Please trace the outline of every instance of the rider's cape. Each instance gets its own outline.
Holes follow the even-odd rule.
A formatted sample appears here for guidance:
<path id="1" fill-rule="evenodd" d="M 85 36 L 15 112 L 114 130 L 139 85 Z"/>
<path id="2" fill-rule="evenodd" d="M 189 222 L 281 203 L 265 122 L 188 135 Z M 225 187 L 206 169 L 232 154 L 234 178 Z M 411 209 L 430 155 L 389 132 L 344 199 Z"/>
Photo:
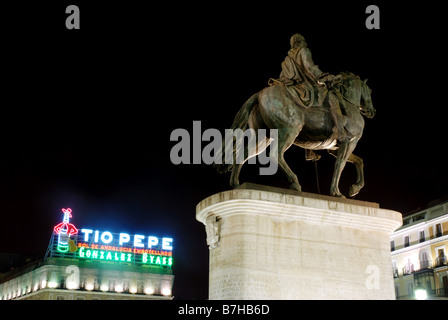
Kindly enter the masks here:
<path id="1" fill-rule="evenodd" d="M 310 50 L 306 47 L 302 47 L 304 48 L 292 49 L 289 51 L 287 56 L 282 64 L 282 70 L 279 81 L 285 83 L 286 89 L 294 100 L 301 106 L 307 108 L 322 105 L 328 93 L 328 89 L 324 86 L 320 86 L 317 82 L 318 77 L 322 74 L 322 72 L 317 65 L 315 65 L 312 59 Z"/>

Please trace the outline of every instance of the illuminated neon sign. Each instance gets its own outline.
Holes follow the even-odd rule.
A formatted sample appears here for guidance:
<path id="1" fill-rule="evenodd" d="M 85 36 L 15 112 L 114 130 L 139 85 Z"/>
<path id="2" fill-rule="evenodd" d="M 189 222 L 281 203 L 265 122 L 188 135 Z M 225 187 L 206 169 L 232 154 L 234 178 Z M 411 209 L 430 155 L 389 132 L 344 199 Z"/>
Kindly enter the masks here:
<path id="1" fill-rule="evenodd" d="M 132 263 L 137 263 L 150 265 L 163 266 L 167 266 L 171 267 L 172 263 L 172 257 L 170 256 L 155 255 L 144 253 L 140 255 L 136 255 L 132 253 L 126 252 L 117 252 L 102 250 L 88 249 L 84 247 L 80 247 L 78 253 L 78 257 L 84 259 L 107 261 L 125 262 Z M 137 262 L 136 259 L 140 259 Z"/>
<path id="2" fill-rule="evenodd" d="M 148 236 L 147 238 L 143 235 L 133 235 L 133 240 L 131 243 L 131 236 L 127 233 L 120 233 L 118 237 L 118 242 L 119 246 L 132 244 L 136 248 L 142 248 L 146 247 L 149 249 L 160 246 L 162 250 L 172 251 L 172 247 L 171 243 L 173 242 L 173 238 L 162 238 L 161 243 L 158 238 L 153 236 Z M 92 233 L 93 235 L 93 242 L 96 243 L 110 244 L 112 241 L 117 240 L 111 232 L 107 231 L 101 232 L 97 230 L 93 231 L 92 229 L 80 229 L 84 236 L 81 241 L 88 242 Z"/>
<path id="3" fill-rule="evenodd" d="M 57 236 L 57 246 L 53 256 L 60 256 L 66 258 L 73 258 L 83 260 L 107 261 L 111 262 L 128 263 L 135 265 L 142 265 L 171 268 L 173 261 L 172 253 L 173 247 L 173 239 L 169 237 L 160 238 L 150 235 L 132 234 L 126 233 L 113 233 L 109 231 L 103 231 L 85 228 L 77 229 L 74 225 L 69 222 L 70 221 L 72 209 L 62 209 L 64 216 L 63 222 L 54 227 L 54 244 Z M 69 239 L 71 235 L 73 239 Z"/>
<path id="4" fill-rule="evenodd" d="M 69 246 L 70 236 L 77 234 L 78 232 L 77 228 L 72 224 L 68 222 L 72 216 L 71 214 L 72 210 L 68 207 L 67 209 L 63 208 L 62 211 L 64 213 L 63 222 L 60 223 L 54 227 L 54 232 L 59 235 L 58 236 L 58 251 L 62 252 L 66 252 L 69 250 Z"/>
<path id="5" fill-rule="evenodd" d="M 115 234 L 108 231 L 103 231 L 88 229 L 81 229 L 81 235 L 79 235 L 77 244 L 79 248 L 78 257 L 82 259 L 125 262 L 150 265 L 167 266 L 171 267 L 172 263 L 172 238 L 165 237 L 161 239 L 153 236 L 135 235 L 131 235 L 124 233 Z"/>

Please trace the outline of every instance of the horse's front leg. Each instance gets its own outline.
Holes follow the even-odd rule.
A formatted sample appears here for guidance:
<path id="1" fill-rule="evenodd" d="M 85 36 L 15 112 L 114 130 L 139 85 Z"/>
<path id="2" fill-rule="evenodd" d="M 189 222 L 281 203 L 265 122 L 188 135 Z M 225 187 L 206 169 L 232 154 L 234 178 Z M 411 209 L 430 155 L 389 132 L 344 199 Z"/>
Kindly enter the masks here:
<path id="1" fill-rule="evenodd" d="M 363 188 L 364 184 L 364 179 L 363 162 L 362 158 L 361 158 L 357 156 L 352 153 L 348 159 L 347 161 L 355 164 L 356 169 L 357 173 L 357 179 L 356 183 L 351 186 L 349 192 L 349 197 L 353 197 L 358 194 L 361 189 Z"/>
<path id="2" fill-rule="evenodd" d="M 242 164 L 236 164 L 234 168 L 231 173 L 230 182 L 230 186 L 233 188 L 235 188 L 239 186 L 240 184 L 239 179 L 239 175 L 241 170 Z"/>
<path id="3" fill-rule="evenodd" d="M 357 174 L 357 179 L 355 184 L 354 184 L 350 187 L 349 196 L 353 197 L 358 194 L 360 190 L 364 187 L 364 183 L 363 159 L 356 155 L 352 153 L 349 157 L 348 156 L 347 162 L 353 163 L 355 165 Z M 328 152 L 332 155 L 337 158 L 337 151 L 335 150 L 328 150 Z"/>
<path id="4" fill-rule="evenodd" d="M 299 133 L 303 126 L 286 128 L 279 129 L 278 131 L 277 142 L 278 144 L 275 149 L 270 151 L 271 160 L 277 162 L 278 167 L 283 171 L 287 178 L 290 184 L 290 188 L 301 192 L 301 186 L 296 175 L 290 168 L 286 162 L 284 158 L 284 152 L 292 145 Z"/>
<path id="5" fill-rule="evenodd" d="M 333 176 L 330 191 L 330 195 L 338 197 L 345 198 L 341 193 L 339 189 L 339 183 L 342 172 L 348 159 L 352 153 L 356 146 L 358 140 L 354 140 L 341 143 L 337 153 Z"/>

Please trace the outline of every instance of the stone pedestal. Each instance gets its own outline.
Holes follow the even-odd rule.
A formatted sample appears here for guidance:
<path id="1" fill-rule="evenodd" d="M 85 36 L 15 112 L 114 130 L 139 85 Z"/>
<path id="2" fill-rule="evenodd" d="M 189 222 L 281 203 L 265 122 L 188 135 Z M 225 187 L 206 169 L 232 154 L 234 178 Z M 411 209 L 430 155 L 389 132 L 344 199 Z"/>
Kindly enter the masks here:
<path id="1" fill-rule="evenodd" d="M 392 232 L 402 224 L 402 217 L 400 213 L 379 208 L 378 204 L 330 197 L 244 183 L 240 188 L 216 194 L 205 199 L 196 206 L 196 218 L 206 226 L 207 242 L 210 249 L 209 299 L 391 299 L 395 299 L 389 237 Z"/>

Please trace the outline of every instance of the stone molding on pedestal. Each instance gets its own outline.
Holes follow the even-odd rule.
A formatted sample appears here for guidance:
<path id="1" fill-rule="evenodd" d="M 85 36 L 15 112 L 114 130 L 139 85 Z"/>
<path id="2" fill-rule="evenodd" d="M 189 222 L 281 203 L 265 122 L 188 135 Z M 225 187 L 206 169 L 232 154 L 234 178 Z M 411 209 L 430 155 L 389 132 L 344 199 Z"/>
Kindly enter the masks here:
<path id="1" fill-rule="evenodd" d="M 216 215 L 212 213 L 208 215 L 207 216 L 204 222 L 204 223 L 206 227 L 206 233 L 207 237 L 206 242 L 210 249 L 214 249 L 219 241 L 219 221 Z"/>
<path id="2" fill-rule="evenodd" d="M 240 188 L 215 194 L 201 201 L 196 208 L 196 218 L 206 226 L 207 242 L 210 249 L 210 299 L 394 299 L 394 293 L 390 252 L 389 235 L 402 224 L 401 213 L 379 208 L 379 204 L 366 202 L 330 197 L 244 183 Z M 376 278 L 369 277 L 376 272 Z"/>
<path id="3" fill-rule="evenodd" d="M 298 195 L 285 194 L 245 188 L 255 186 L 254 184 L 243 184 L 240 188 L 216 194 L 205 199 L 198 204 L 196 210 L 196 219 L 206 225 L 209 217 L 213 216 L 214 226 L 216 217 L 230 216 L 243 213 L 248 214 L 271 216 L 276 219 L 284 219 L 299 218 L 307 221 L 321 223 L 329 223 L 346 227 L 353 227 L 393 233 L 402 223 L 402 215 L 398 212 L 379 208 L 379 204 L 360 201 L 343 199 L 304 193 L 294 192 Z M 283 189 L 267 187 L 266 189 L 283 190 Z M 313 195 L 313 199 L 308 196 Z M 300 206 L 300 211 L 296 210 Z"/>

